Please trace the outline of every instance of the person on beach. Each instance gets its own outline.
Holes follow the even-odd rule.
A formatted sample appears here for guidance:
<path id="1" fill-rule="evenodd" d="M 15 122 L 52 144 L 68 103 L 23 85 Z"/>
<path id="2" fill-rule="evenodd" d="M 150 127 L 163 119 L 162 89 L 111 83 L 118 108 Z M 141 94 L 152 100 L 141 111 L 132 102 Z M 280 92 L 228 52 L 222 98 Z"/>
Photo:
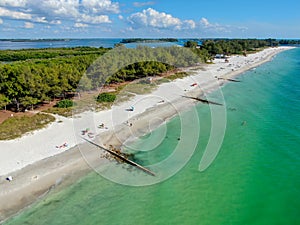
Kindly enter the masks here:
<path id="1" fill-rule="evenodd" d="M 104 123 L 101 123 L 98 127 L 98 128 L 103 129 L 104 127 Z"/>
<path id="2" fill-rule="evenodd" d="M 82 133 L 82 135 L 84 135 L 88 133 L 90 129 L 88 128 L 84 129 L 86 130 L 81 131 Z"/>
<path id="3" fill-rule="evenodd" d="M 10 182 L 13 180 L 13 177 L 11 176 L 9 176 L 5 179 Z"/>
<path id="4" fill-rule="evenodd" d="M 134 111 L 134 107 L 132 105 L 130 108 L 126 109 L 126 111 Z"/>

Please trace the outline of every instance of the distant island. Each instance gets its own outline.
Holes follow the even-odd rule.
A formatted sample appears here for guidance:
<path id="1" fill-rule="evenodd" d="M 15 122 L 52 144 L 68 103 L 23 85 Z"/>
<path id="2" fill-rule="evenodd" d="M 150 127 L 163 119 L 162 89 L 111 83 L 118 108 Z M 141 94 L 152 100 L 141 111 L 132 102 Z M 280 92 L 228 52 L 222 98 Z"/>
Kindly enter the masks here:
<path id="1" fill-rule="evenodd" d="M 175 38 L 162 38 L 158 39 L 138 38 L 131 38 L 129 39 L 125 39 L 121 40 L 120 44 L 121 43 L 125 44 L 130 43 L 145 43 L 162 42 L 178 42 L 179 40 Z"/>

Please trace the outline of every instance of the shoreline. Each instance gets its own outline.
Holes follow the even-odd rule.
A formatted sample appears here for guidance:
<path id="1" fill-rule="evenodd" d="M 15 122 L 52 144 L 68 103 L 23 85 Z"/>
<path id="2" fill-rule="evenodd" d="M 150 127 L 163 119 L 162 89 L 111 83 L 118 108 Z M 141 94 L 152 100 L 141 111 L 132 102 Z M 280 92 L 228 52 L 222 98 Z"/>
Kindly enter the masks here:
<path id="1" fill-rule="evenodd" d="M 9 149 L 10 146 L 16 146 L 11 150 L 13 154 L 3 156 L 0 164 L 7 167 L 6 172 L 1 171 L 0 184 L 1 189 L 0 196 L 0 201 L 6 203 L 5 206 L 0 204 L 0 223 L 14 215 L 33 203 L 53 187 L 70 184 L 87 174 L 93 171 L 91 167 L 107 162 L 104 158 L 99 160 L 101 151 L 94 147 L 85 143 L 78 143 L 78 138 L 77 136 L 86 124 L 82 122 L 90 121 L 90 115 L 94 124 L 90 124 L 92 131 L 101 136 L 102 142 L 116 146 L 120 146 L 127 141 L 131 141 L 151 131 L 175 116 L 180 111 L 188 110 L 195 103 L 187 99 L 181 98 L 180 94 L 185 94 L 197 96 L 201 94 L 209 93 L 227 82 L 226 80 L 218 81 L 215 76 L 226 79 L 232 78 L 271 60 L 277 54 L 285 50 L 293 49 L 291 47 L 280 47 L 276 48 L 269 48 L 257 53 L 251 54 L 246 57 L 240 56 L 233 56 L 229 59 L 230 63 L 224 63 L 224 59 L 216 59 L 214 64 L 209 65 L 205 65 L 204 70 L 195 71 L 196 75 L 193 75 L 167 83 L 160 85 L 158 89 L 154 91 L 150 94 L 137 96 L 128 102 L 118 105 L 111 110 L 107 110 L 99 113 L 83 113 L 76 123 L 74 128 L 74 119 L 67 119 L 57 116 L 57 120 L 62 120 L 63 124 L 55 122 L 48 127 L 32 134 L 12 141 L 4 141 L 0 142 L 0 146 Z M 28 160 L 18 167 L 13 163 L 1 164 L 16 155 L 26 158 L 26 153 L 37 155 L 32 161 Z M 68 134 L 68 143 L 71 149 L 55 149 L 54 146 L 65 141 L 66 137 L 57 137 L 57 130 L 60 130 Z M 95 121 L 104 121 L 109 127 L 108 131 L 98 130 L 95 127 Z M 128 116 L 128 112 L 124 113 L 124 108 L 131 105 L 135 105 L 135 112 Z M 20 155 L 20 147 L 28 144 L 30 151 Z M 40 149 L 46 144 L 49 144 L 47 155 L 35 150 Z M 15 179 L 11 182 L 4 180 L 8 175 L 12 175 Z M 133 121 L 133 127 L 125 126 L 124 121 Z M 151 122 L 151 129 L 148 126 L 153 117 L 161 119 Z M 36 144 L 31 143 L 33 139 L 41 139 Z M 199 87 L 190 87 L 195 81 Z M 161 99 L 166 102 L 162 104 L 158 103 Z M 12 171 L 12 167 L 19 170 Z M 84 157 L 88 158 L 89 165 Z M 50 142 L 52 134 L 54 138 Z M 108 121 L 113 119 L 118 121 Z M 36 148 L 30 149 L 36 145 Z M 85 152 L 83 157 L 82 152 Z"/>

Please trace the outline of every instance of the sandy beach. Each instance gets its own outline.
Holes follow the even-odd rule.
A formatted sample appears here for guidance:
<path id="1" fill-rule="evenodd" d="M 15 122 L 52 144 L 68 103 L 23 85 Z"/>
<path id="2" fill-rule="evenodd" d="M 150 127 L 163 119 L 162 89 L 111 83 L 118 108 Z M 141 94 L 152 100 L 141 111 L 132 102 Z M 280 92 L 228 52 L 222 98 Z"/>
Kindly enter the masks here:
<path id="1" fill-rule="evenodd" d="M 22 209 L 36 201 L 40 196 L 46 193 L 53 187 L 62 187 L 93 171 L 93 167 L 108 161 L 99 157 L 103 152 L 87 143 L 80 137 L 84 137 L 106 146 L 110 145 L 120 146 L 141 136 L 158 127 L 180 112 L 186 110 L 195 105 L 195 101 L 180 96 L 195 96 L 204 95 L 217 89 L 229 79 L 269 61 L 280 52 L 291 49 L 291 47 L 278 47 L 276 48 L 269 48 L 257 53 L 246 56 L 231 56 L 228 63 L 221 59 L 215 59 L 213 64 L 209 64 L 193 68 L 185 69 L 193 74 L 185 78 L 162 84 L 150 94 L 133 96 L 129 101 L 114 105 L 112 109 L 99 112 L 85 112 L 73 118 L 67 118 L 56 116 L 56 121 L 45 128 L 26 135 L 15 140 L 5 141 L 0 141 L 0 191 L 0 222 L 17 213 Z M 82 135 L 82 131 L 88 128 L 92 136 Z M 14 179 L 10 182 L 5 179 L 10 175 Z M 135 111 L 125 111 L 133 105 Z M 100 123 L 104 123 L 104 129 L 98 127 Z"/>

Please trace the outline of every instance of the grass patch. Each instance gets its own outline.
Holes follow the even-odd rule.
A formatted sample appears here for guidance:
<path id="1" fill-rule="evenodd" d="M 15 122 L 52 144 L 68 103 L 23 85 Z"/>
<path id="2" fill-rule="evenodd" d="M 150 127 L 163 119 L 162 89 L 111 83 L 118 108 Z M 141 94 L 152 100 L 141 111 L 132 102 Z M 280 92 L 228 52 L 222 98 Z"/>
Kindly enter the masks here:
<path id="1" fill-rule="evenodd" d="M 198 70 L 203 71 L 208 71 L 202 66 L 198 66 L 200 67 L 196 67 L 189 70 L 194 71 L 200 71 Z"/>
<path id="2" fill-rule="evenodd" d="M 73 107 L 67 108 L 61 108 L 54 107 L 50 108 L 46 110 L 42 111 L 48 113 L 55 114 L 66 117 L 70 117 L 74 114 L 73 113 L 74 108 Z"/>
<path id="3" fill-rule="evenodd" d="M 180 72 L 173 74 L 169 76 L 167 76 L 168 79 L 172 81 L 176 79 L 181 79 L 187 76 L 189 76 L 189 74 L 185 72 Z"/>
<path id="4" fill-rule="evenodd" d="M 97 103 L 95 106 L 94 110 L 97 112 L 104 111 L 102 110 L 107 110 L 111 109 L 111 108 L 114 103 L 112 102 L 105 102 L 101 103 Z"/>
<path id="5" fill-rule="evenodd" d="M 165 83 L 169 83 L 170 81 L 170 80 L 166 78 L 163 78 L 155 80 L 155 84 L 158 85 Z"/>
<path id="6" fill-rule="evenodd" d="M 116 99 L 115 104 L 119 104 L 123 102 L 129 101 L 131 98 L 135 96 L 134 94 L 126 92 L 120 92 L 117 97 L 117 101 Z"/>
<path id="7" fill-rule="evenodd" d="M 23 135 L 29 132 L 40 129 L 45 127 L 50 123 L 56 120 L 55 119 L 52 115 L 45 114 L 39 113 L 33 116 L 11 117 L 7 119 L 2 123 L 0 125 L 0 140 L 10 140 L 21 137 Z"/>
<path id="8" fill-rule="evenodd" d="M 145 94 L 151 93 L 157 86 L 154 84 L 137 83 L 133 83 L 126 85 L 126 86 L 123 90 L 123 91 L 132 93 L 140 95 Z"/>

